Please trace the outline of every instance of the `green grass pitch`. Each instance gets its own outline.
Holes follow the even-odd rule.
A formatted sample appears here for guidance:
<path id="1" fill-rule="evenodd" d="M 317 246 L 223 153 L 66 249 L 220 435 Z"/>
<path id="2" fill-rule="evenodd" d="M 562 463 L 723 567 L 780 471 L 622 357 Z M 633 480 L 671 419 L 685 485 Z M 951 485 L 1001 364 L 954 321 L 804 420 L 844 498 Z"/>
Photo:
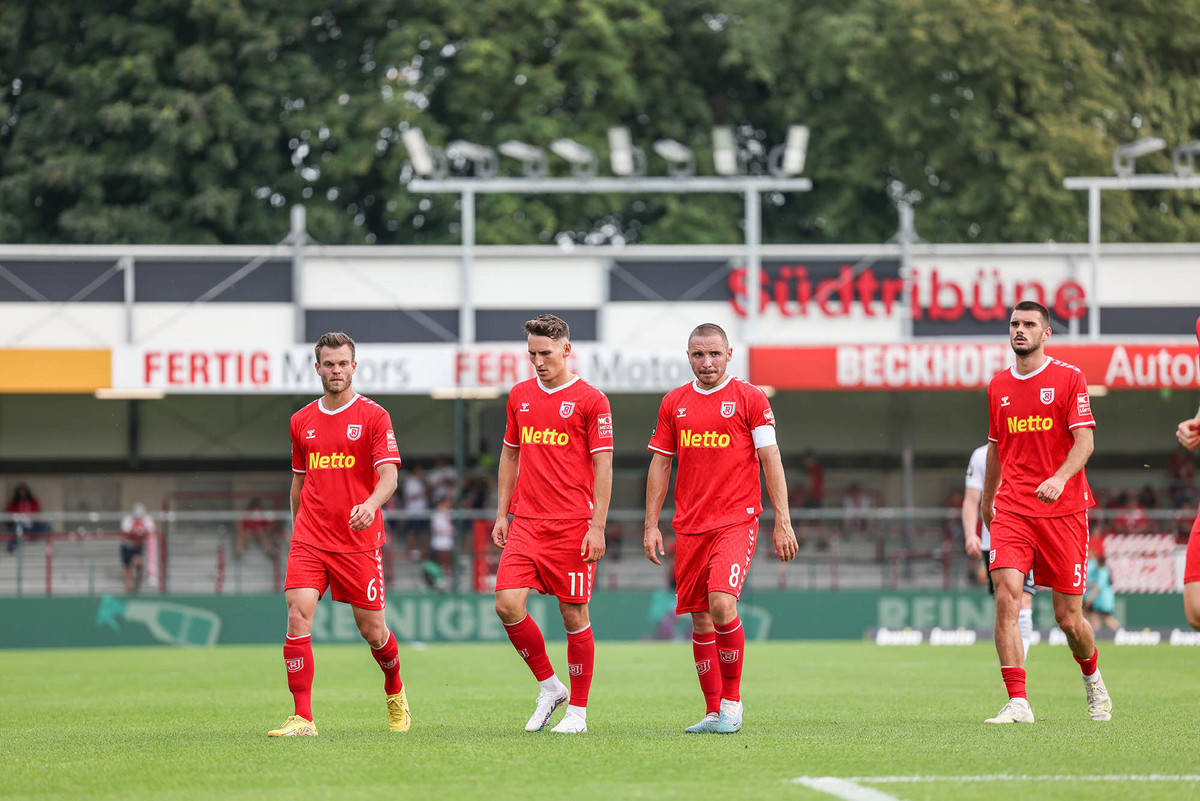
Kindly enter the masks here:
<path id="1" fill-rule="evenodd" d="M 0 651 L 0 797 L 490 799 L 856 799 L 1193 798 L 1200 792 L 1200 652 L 1191 648 L 1110 646 L 1101 651 L 1101 666 L 1116 706 L 1111 723 L 1089 721 L 1078 670 L 1065 647 L 1035 646 L 1028 662 L 1030 699 L 1039 722 L 1031 726 L 985 726 L 1006 699 L 991 644 L 968 647 L 880 647 L 865 643 L 750 643 L 743 683 L 745 727 L 738 735 L 686 735 L 681 731 L 703 713 L 689 644 L 600 642 L 586 735 L 526 734 L 523 730 L 537 687 L 525 666 L 507 644 L 401 646 L 402 667 L 415 719 L 411 733 L 388 734 L 380 673 L 365 646 L 316 644 L 314 702 L 318 738 L 268 739 L 264 734 L 292 712 L 279 646 Z M 792 781 L 799 777 L 857 777 L 854 784 L 816 788 Z M 562 672 L 565 645 L 550 643 L 551 658 Z"/>

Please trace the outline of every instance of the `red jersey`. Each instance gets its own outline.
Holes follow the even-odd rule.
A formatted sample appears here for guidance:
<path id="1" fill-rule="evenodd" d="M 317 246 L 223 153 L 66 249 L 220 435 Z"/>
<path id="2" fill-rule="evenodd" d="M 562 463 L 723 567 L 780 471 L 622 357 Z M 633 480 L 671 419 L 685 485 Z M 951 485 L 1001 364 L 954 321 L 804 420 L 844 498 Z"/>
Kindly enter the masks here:
<path id="1" fill-rule="evenodd" d="M 715 389 L 703 390 L 694 381 L 668 392 L 661 403 L 657 423 L 647 449 L 678 459 L 675 493 L 675 513 L 672 523 L 676 533 L 699 533 L 724 528 L 759 515 L 762 510 L 759 460 L 752 433 L 758 427 L 776 423 L 765 393 L 751 384 L 731 376 Z"/>
<path id="2" fill-rule="evenodd" d="M 519 472 L 510 511 L 520 517 L 543 519 L 591 519 L 593 512 L 594 471 L 592 454 L 613 449 L 612 413 L 608 398 L 600 391 L 575 375 L 568 383 L 549 390 L 536 378 L 515 384 L 508 395 L 504 445 L 520 450 Z"/>
<path id="3" fill-rule="evenodd" d="M 299 510 L 295 520 L 293 540 L 321 550 L 346 553 L 376 550 L 385 542 L 382 512 L 377 510 L 373 524 L 358 532 L 349 526 L 350 509 L 368 499 L 378 481 L 377 466 L 386 463 L 401 464 L 389 413 L 373 401 L 357 394 L 348 404 L 334 411 L 327 411 L 319 398 L 292 415 L 290 427 L 293 473 L 305 475 Z"/>
<path id="4" fill-rule="evenodd" d="M 1027 517 L 1060 517 L 1088 509 L 1095 504 L 1083 469 L 1068 480 L 1059 499 L 1052 503 L 1044 503 L 1036 498 L 1036 488 L 1061 466 L 1074 443 L 1073 430 L 1080 427 L 1095 427 L 1085 377 L 1077 367 L 1049 357 L 1042 367 L 1027 375 L 1018 375 L 1015 366 L 997 373 L 988 385 L 989 440 L 997 444 L 1002 480 L 994 506 Z"/>

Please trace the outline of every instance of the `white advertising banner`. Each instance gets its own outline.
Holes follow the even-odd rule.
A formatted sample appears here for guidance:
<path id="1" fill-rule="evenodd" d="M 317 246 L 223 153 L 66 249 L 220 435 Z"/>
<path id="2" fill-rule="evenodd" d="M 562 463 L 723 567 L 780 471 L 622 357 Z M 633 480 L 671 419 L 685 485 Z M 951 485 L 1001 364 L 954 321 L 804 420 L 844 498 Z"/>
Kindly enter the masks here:
<path id="1" fill-rule="evenodd" d="M 321 392 L 311 346 L 276 348 L 202 348 L 181 346 L 177 347 L 117 347 L 112 350 L 113 387 L 119 389 L 160 389 L 169 394 L 313 394 Z M 365 344 L 357 346 L 355 387 L 366 395 L 452 393 L 459 389 L 494 389 L 503 393 L 514 383 L 536 376 L 524 347 L 518 345 L 474 346 L 463 350 L 452 344 L 379 345 Z M 665 392 L 693 378 L 683 348 L 667 351 L 619 350 L 592 344 L 574 345 L 570 361 L 571 370 L 606 392 L 623 393 Z M 735 359 L 730 369 L 744 375 L 746 366 L 739 367 Z M 747 352 L 735 345 L 736 353 Z"/>

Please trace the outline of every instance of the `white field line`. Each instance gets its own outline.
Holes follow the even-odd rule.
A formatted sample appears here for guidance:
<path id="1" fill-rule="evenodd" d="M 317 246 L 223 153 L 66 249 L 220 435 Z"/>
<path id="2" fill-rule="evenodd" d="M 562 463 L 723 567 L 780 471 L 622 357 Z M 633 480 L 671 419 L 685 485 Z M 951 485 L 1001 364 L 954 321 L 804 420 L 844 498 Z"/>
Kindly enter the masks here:
<path id="1" fill-rule="evenodd" d="M 876 784 L 912 784 L 936 782 L 952 783 L 1007 782 L 1017 781 L 1036 782 L 1200 782 L 1200 774 L 1167 775 L 1163 774 L 1127 774 L 1074 776 L 1013 774 L 994 774 L 974 776 L 887 776 L 861 777 L 796 777 L 792 782 L 846 801 L 899 801 L 896 797 L 865 785 Z"/>

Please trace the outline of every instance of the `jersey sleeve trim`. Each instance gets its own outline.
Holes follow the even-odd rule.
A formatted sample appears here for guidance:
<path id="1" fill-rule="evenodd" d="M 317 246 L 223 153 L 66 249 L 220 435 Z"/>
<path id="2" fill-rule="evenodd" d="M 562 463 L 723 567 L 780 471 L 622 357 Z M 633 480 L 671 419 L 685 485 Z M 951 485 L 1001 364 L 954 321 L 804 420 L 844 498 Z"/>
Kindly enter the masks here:
<path id="1" fill-rule="evenodd" d="M 1090 421 L 1082 421 L 1073 425 L 1068 426 L 1069 430 L 1073 430 L 1080 427 L 1086 427 L 1095 428 L 1096 424 L 1094 420 Z"/>
<path id="2" fill-rule="evenodd" d="M 613 446 L 610 445 L 606 446 L 602 446 L 592 449 L 588 452 L 593 454 L 599 452 L 610 451 L 614 450 Z"/>
<path id="3" fill-rule="evenodd" d="M 505 437 L 502 441 L 505 446 L 515 449 L 519 449 L 521 445 L 510 443 Z"/>
<path id="4" fill-rule="evenodd" d="M 299 470 L 293 467 L 292 469 L 293 473 L 297 474 L 302 475 L 306 474 L 306 470 Z"/>
<path id="5" fill-rule="evenodd" d="M 672 451 L 662 450 L 664 449 L 657 448 L 651 445 L 647 445 L 647 449 L 668 456 L 673 457 L 677 454 Z"/>
<path id="6" fill-rule="evenodd" d="M 372 466 L 377 468 L 380 464 L 389 463 L 396 463 L 398 466 L 402 461 L 401 457 L 397 456 L 389 456 L 375 461 Z"/>

